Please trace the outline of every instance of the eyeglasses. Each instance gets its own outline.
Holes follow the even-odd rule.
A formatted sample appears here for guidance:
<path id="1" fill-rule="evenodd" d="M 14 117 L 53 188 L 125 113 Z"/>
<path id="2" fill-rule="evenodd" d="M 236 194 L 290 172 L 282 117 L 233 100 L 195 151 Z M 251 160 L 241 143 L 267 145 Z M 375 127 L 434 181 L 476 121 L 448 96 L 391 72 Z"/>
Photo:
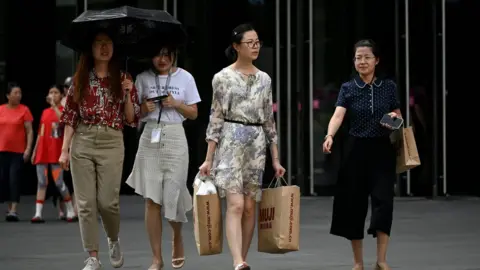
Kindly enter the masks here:
<path id="1" fill-rule="evenodd" d="M 366 55 L 368 56 L 356 56 L 354 57 L 354 61 L 359 62 L 363 60 L 364 58 L 367 62 L 368 61 L 375 59 L 375 57 L 373 56 Z"/>
<path id="2" fill-rule="evenodd" d="M 263 45 L 263 41 L 249 41 L 245 42 L 240 42 L 246 44 L 248 48 L 261 48 Z"/>

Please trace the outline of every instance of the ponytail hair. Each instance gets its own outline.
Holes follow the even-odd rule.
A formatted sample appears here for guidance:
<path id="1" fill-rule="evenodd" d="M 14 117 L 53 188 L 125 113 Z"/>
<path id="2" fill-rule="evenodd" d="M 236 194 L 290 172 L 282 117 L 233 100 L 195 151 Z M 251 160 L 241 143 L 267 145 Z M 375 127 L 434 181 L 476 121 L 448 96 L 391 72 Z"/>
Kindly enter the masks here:
<path id="1" fill-rule="evenodd" d="M 236 50 L 234 49 L 232 45 L 230 45 L 226 48 L 225 53 L 225 55 L 231 62 L 235 62 L 238 56 Z"/>
<path id="2" fill-rule="evenodd" d="M 225 53 L 226 57 L 231 61 L 234 62 L 238 59 L 238 54 L 236 50 L 234 49 L 233 44 L 241 44 L 241 42 L 243 38 L 245 32 L 254 31 L 255 31 L 254 27 L 252 25 L 248 24 L 241 24 L 233 29 L 231 36 L 231 40 L 230 45 L 226 48 Z"/>

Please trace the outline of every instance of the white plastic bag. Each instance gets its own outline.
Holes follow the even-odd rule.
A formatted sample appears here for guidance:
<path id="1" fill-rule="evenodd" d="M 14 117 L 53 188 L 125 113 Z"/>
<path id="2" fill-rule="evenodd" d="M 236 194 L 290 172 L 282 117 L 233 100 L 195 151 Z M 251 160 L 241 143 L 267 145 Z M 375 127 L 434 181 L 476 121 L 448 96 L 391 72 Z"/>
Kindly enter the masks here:
<path id="1" fill-rule="evenodd" d="M 195 178 L 194 185 L 198 187 L 198 192 L 194 195 L 206 195 L 217 194 L 217 191 L 215 186 L 211 178 L 212 177 L 209 177 L 201 176 L 199 172 Z"/>

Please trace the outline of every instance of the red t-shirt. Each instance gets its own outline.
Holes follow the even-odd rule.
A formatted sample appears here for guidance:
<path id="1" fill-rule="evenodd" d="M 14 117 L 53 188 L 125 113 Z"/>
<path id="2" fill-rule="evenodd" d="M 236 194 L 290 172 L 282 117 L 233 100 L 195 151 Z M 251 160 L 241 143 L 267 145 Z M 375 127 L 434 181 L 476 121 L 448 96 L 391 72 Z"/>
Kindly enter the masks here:
<path id="1" fill-rule="evenodd" d="M 24 153 L 26 149 L 26 131 L 24 126 L 25 122 L 33 122 L 33 117 L 28 107 L 22 104 L 19 105 L 15 108 L 8 108 L 6 104 L 0 106 L 0 152 Z"/>
<path id="2" fill-rule="evenodd" d="M 43 111 L 41 118 L 40 125 L 38 133 L 38 143 L 35 155 L 34 164 L 54 164 L 58 162 L 61 152 L 63 141 L 63 127 L 60 123 L 59 117 L 56 115 L 55 110 L 51 108 L 48 108 Z M 58 107 L 61 113 L 63 111 L 63 107 Z"/>

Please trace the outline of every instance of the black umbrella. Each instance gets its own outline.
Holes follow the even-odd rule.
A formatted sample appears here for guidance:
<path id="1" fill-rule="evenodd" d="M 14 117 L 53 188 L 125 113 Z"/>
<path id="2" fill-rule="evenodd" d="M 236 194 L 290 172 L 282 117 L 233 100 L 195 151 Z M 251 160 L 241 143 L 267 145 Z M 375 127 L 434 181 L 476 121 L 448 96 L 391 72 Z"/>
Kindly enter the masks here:
<path id="1" fill-rule="evenodd" d="M 151 49 L 159 49 L 154 47 L 160 43 L 180 46 L 186 42 L 186 34 L 181 23 L 167 12 L 162 10 L 157 10 L 141 9 L 128 6 L 121 7 L 107 10 L 89 10 L 84 12 L 71 23 L 69 31 L 66 36 L 62 41 L 62 44 L 77 51 L 84 51 L 90 49 L 92 40 L 94 35 L 100 32 L 104 32 L 111 36 L 115 43 L 115 48 L 119 53 L 131 56 L 151 56 L 145 54 L 151 54 Z"/>

